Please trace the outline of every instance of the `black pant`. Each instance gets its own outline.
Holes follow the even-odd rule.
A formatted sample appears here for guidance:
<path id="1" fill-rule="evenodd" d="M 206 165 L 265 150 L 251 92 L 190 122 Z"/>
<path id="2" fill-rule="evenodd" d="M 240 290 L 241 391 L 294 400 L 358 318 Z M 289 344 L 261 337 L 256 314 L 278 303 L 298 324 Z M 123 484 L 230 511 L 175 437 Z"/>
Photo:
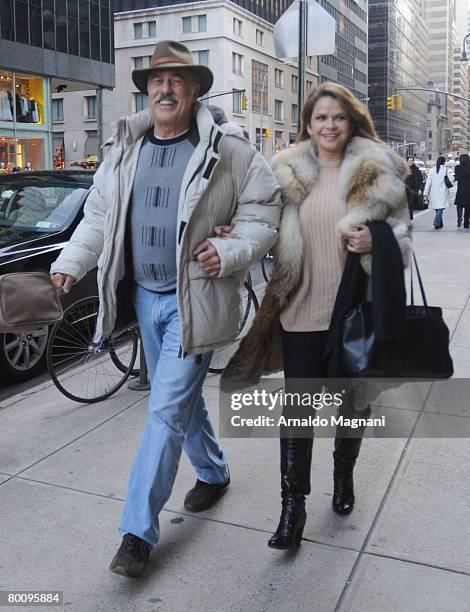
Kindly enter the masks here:
<path id="1" fill-rule="evenodd" d="M 308 332 L 288 332 L 282 329 L 282 342 L 286 392 L 302 392 L 307 393 L 312 392 L 312 386 L 309 379 L 320 379 L 322 375 L 322 361 L 327 339 L 328 331 Z M 360 412 L 355 412 L 353 394 L 351 390 L 345 397 L 339 413 L 346 417 L 368 417 L 370 413 L 370 406 Z M 337 428 L 336 437 L 361 437 L 365 431 L 358 429 L 352 430 L 346 427 Z M 347 382 L 343 380 L 341 387 L 348 387 Z M 319 392 L 318 387 L 314 391 Z"/>
<path id="2" fill-rule="evenodd" d="M 470 226 L 470 206 L 465 207 L 461 206 L 457 206 L 457 222 L 459 226 L 461 225 L 462 221 L 462 216 L 463 218 L 464 224 L 464 228 L 469 228 Z"/>

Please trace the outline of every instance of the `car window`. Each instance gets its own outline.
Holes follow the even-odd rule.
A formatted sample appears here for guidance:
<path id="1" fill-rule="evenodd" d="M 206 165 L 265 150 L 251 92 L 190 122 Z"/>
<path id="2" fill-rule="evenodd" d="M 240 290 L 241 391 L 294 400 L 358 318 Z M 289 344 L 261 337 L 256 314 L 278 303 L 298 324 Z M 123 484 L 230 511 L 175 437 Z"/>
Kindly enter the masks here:
<path id="1" fill-rule="evenodd" d="M 10 227 L 33 230 L 39 232 L 47 232 L 58 231 L 68 226 L 74 218 L 88 189 L 79 183 L 71 184 L 60 183 L 55 185 L 48 184 L 30 185 L 0 185 L 0 227 Z"/>

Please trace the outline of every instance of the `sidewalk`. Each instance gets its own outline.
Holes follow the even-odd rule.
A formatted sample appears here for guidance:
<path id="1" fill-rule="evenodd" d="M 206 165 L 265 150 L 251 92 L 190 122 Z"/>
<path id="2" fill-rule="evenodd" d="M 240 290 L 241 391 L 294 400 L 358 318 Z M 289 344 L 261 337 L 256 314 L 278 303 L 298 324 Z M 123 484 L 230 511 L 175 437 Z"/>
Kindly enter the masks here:
<path id="1" fill-rule="evenodd" d="M 191 465 L 183 458 L 172 497 L 161 517 L 162 537 L 144 578 L 131 581 L 110 573 L 107 568 L 121 540 L 116 530 L 125 495 L 128 475 L 146 418 L 146 396 L 126 389 L 99 405 L 78 405 L 61 396 L 49 382 L 2 402 L 0 409 L 0 590 L 63 590 L 66 609 L 72 612 L 149 611 L 247 611 L 470 612 L 469 439 L 366 439 L 356 472 L 356 508 L 349 517 L 337 517 L 331 510 L 332 480 L 332 439 L 315 440 L 311 493 L 307 504 L 308 518 L 302 545 L 296 554 L 267 549 L 267 540 L 276 527 L 280 509 L 277 439 L 226 439 L 221 441 L 230 461 L 232 485 L 214 509 L 195 516 L 183 510 L 184 493 L 195 484 Z M 470 378 L 470 231 L 455 229 L 455 208 L 446 212 L 443 231 L 432 230 L 432 212 L 421 213 L 415 221 L 415 245 L 430 304 L 442 306 L 451 332 L 456 377 Z M 424 412 L 434 412 L 433 420 L 470 419 L 470 405 L 455 416 L 450 405 L 402 406 L 411 428 Z M 216 427 L 218 413 L 218 376 L 208 377 L 204 393 Z"/>

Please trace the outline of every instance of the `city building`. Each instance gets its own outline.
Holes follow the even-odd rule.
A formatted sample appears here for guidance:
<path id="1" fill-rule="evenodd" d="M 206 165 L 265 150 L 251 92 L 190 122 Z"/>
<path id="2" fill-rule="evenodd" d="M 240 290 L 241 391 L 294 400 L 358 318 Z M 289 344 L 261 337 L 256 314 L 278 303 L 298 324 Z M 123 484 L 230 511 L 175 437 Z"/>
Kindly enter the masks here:
<path id="1" fill-rule="evenodd" d="M 452 94 L 454 79 L 454 49 L 457 43 L 456 24 L 456 7 L 455 0 L 424 0 L 425 12 L 425 21 L 428 31 L 429 39 L 427 73 L 429 86 Z M 427 150 L 428 160 L 434 160 L 439 154 L 446 153 L 450 150 L 452 141 L 452 123 L 454 103 L 452 96 L 440 94 L 430 94 L 428 102 L 428 127 Z"/>
<path id="2" fill-rule="evenodd" d="M 9 168 L 25 166 L 28 161 L 34 169 L 50 168 L 54 163 L 59 164 L 63 153 L 62 140 L 57 135 L 53 145 L 51 92 L 108 87 L 114 86 L 114 57 L 112 0 L 56 0 L 0 0 L 0 161 Z"/>
<path id="3" fill-rule="evenodd" d="M 214 85 L 204 101 L 222 107 L 228 120 L 240 125 L 266 157 L 294 142 L 298 131 L 299 110 L 297 103 L 298 89 L 297 64 L 291 61 L 284 63 L 274 56 L 273 23 L 240 5 L 247 4 L 261 7 L 261 3 L 236 3 L 225 0 L 207 0 L 203 2 L 164 2 L 143 2 L 117 1 L 117 9 L 132 8 L 114 14 L 115 34 L 116 86 L 113 92 L 103 92 L 103 104 L 109 111 L 104 116 L 103 130 L 106 134 L 112 121 L 148 107 L 147 97 L 136 89 L 131 77 L 132 69 L 147 67 L 156 42 L 164 38 L 172 38 L 185 44 L 193 54 L 194 62 L 208 65 L 214 73 Z M 54 102 L 61 100 L 64 124 L 70 132 L 69 123 L 76 135 L 76 150 L 66 145 L 65 156 L 66 166 L 91 154 L 91 146 L 86 148 L 87 140 L 77 141 L 79 133 L 93 128 L 93 117 L 88 113 L 92 91 L 70 94 L 54 93 Z M 306 91 L 311 90 L 318 82 L 317 60 L 307 57 Z M 145 4 L 159 5 L 149 8 L 137 8 Z"/>
<path id="4" fill-rule="evenodd" d="M 334 55 L 319 56 L 319 73 L 321 82 L 330 81 L 337 82 L 349 88 L 359 100 L 365 101 L 368 96 L 368 4 L 367 0 L 318 0 L 319 4 L 336 19 L 336 51 Z"/>
<path id="5" fill-rule="evenodd" d="M 425 92 L 405 90 L 400 88 L 413 87 L 422 87 L 426 86 L 427 31 L 424 23 L 423 0 L 369 0 L 369 108 L 380 138 L 389 143 L 403 155 L 413 154 L 425 156 L 427 124 L 426 119 L 426 104 L 427 96 Z M 398 93 L 402 98 L 393 97 Z"/>
<path id="6" fill-rule="evenodd" d="M 469 128 L 469 105 L 468 101 L 469 95 L 469 85 L 468 68 L 467 63 L 461 61 L 461 55 L 462 51 L 460 45 L 454 48 L 454 70 L 453 93 L 468 99 L 463 100 L 454 97 L 453 112 L 453 127 L 452 150 L 455 154 L 469 151 L 469 141 L 470 137 Z"/>

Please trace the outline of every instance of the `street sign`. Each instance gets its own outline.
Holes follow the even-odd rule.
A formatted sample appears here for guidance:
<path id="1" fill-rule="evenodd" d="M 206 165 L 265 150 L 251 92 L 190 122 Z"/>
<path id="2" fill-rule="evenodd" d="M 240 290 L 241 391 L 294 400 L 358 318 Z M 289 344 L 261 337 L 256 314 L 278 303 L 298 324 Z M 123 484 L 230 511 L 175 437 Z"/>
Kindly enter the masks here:
<path id="1" fill-rule="evenodd" d="M 335 40 L 336 22 L 334 18 L 314 0 L 307 0 L 308 6 L 307 35 L 307 56 L 335 54 Z M 299 37 L 299 0 L 295 0 L 274 25 L 274 32 L 275 53 L 277 58 L 282 59 L 298 57 Z"/>

